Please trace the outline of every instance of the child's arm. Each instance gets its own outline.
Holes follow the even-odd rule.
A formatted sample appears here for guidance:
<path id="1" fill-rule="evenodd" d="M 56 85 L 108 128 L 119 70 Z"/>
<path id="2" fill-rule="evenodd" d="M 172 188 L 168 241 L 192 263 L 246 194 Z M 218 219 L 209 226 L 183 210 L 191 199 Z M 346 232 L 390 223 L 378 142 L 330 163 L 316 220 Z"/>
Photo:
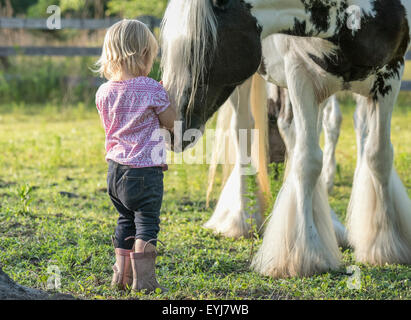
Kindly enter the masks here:
<path id="1" fill-rule="evenodd" d="M 174 123 L 176 120 L 177 115 L 175 109 L 171 104 L 166 110 L 162 112 L 158 115 L 160 122 L 161 125 L 167 129 L 171 131 L 172 131 L 174 127 Z"/>
<path id="2" fill-rule="evenodd" d="M 173 131 L 174 127 L 174 123 L 176 120 L 177 115 L 175 109 L 171 104 L 165 111 L 159 114 L 158 114 L 161 126 L 164 127 L 170 131 Z M 163 83 L 162 79 L 159 83 L 163 86 Z"/>

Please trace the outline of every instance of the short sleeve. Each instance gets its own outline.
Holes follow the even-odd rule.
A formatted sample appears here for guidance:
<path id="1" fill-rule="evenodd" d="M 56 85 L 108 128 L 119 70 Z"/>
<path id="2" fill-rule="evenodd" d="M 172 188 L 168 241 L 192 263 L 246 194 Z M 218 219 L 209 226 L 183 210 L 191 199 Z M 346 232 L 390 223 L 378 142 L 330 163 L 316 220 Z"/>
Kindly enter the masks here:
<path id="1" fill-rule="evenodd" d="M 165 111 L 170 105 L 170 103 L 168 95 L 166 91 L 161 84 L 158 83 L 158 86 L 156 91 L 154 95 L 153 96 L 151 107 L 153 107 L 155 112 L 157 115 Z"/>
<path id="2" fill-rule="evenodd" d="M 95 96 L 95 103 L 98 111 L 101 112 L 102 110 L 102 105 L 104 98 L 104 94 L 105 84 L 102 84 L 98 89 Z"/>
<path id="3" fill-rule="evenodd" d="M 96 92 L 95 97 L 95 103 L 97 106 L 98 103 L 100 90 L 100 86 Z"/>

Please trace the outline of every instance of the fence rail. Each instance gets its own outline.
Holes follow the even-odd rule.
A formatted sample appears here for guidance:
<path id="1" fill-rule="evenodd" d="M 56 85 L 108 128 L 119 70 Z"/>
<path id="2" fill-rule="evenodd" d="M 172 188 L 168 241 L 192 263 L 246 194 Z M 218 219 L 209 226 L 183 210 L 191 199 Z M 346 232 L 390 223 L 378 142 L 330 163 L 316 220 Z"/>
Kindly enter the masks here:
<path id="1" fill-rule="evenodd" d="M 101 55 L 101 48 L 91 47 L 60 47 L 38 46 L 0 46 L 0 57 L 14 56 L 16 55 L 39 56 L 43 55 L 48 56 L 66 56 L 70 57 L 75 56 L 97 56 Z M 61 19 L 61 29 L 78 29 L 95 30 L 108 28 L 112 25 L 121 20 L 117 18 L 111 18 L 107 19 Z M 15 29 L 33 29 L 48 30 L 47 23 L 47 19 L 38 19 L 8 18 L 0 17 L 0 28 Z M 160 26 L 161 19 L 151 16 L 146 15 L 136 18 L 144 23 L 153 31 L 155 28 Z"/>
<path id="2" fill-rule="evenodd" d="M 68 57 L 77 56 L 97 56 L 101 55 L 101 47 L 27 47 L 0 47 L 0 57 L 3 56 L 3 57 L 19 55 L 34 56 L 64 56 Z"/>
<path id="3" fill-rule="evenodd" d="M 117 18 L 110 18 L 106 19 L 61 19 L 61 29 L 86 29 L 91 30 L 104 29 L 108 28 L 112 25 L 121 20 Z M 17 29 L 33 29 L 50 30 L 47 26 L 47 19 L 36 19 L 12 18 L 8 18 L 0 17 L 0 28 Z M 152 29 L 160 25 L 161 19 L 151 16 L 141 16 L 137 18 L 137 19 L 148 25 Z"/>

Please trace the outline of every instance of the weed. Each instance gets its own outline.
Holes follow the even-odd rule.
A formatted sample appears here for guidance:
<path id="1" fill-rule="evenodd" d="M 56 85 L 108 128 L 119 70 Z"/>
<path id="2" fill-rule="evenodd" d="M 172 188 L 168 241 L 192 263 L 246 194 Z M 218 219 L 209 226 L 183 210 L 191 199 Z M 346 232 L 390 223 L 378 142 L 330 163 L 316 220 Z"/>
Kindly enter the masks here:
<path id="1" fill-rule="evenodd" d="M 17 193 L 20 199 L 21 206 L 20 213 L 24 215 L 28 214 L 30 211 L 29 205 L 33 200 L 33 198 L 31 196 L 32 190 L 33 192 L 33 187 L 29 185 L 24 185 L 17 189 Z"/>

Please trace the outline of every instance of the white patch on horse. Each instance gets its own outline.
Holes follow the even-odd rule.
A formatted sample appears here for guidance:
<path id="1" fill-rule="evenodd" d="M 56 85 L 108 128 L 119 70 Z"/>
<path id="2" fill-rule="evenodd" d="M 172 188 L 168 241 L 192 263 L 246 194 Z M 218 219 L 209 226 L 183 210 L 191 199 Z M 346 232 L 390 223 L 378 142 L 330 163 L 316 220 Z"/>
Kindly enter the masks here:
<path id="1" fill-rule="evenodd" d="M 165 88 L 168 92 L 173 103 L 178 109 L 183 103 L 185 98 L 184 93 L 187 88 L 191 87 L 192 91 L 187 102 L 189 111 L 193 105 L 196 89 L 201 81 L 201 75 L 205 66 L 206 50 L 213 51 L 216 45 L 216 31 L 217 27 L 215 17 L 213 13 L 210 1 L 191 1 L 171 0 L 168 6 L 164 16 L 161 28 L 161 37 L 162 55 L 161 64 L 163 72 L 162 76 Z M 209 35 L 211 35 L 211 42 L 206 47 L 204 44 Z M 188 68 L 188 61 L 191 61 L 191 69 Z M 180 115 L 182 110 L 177 110 Z"/>

